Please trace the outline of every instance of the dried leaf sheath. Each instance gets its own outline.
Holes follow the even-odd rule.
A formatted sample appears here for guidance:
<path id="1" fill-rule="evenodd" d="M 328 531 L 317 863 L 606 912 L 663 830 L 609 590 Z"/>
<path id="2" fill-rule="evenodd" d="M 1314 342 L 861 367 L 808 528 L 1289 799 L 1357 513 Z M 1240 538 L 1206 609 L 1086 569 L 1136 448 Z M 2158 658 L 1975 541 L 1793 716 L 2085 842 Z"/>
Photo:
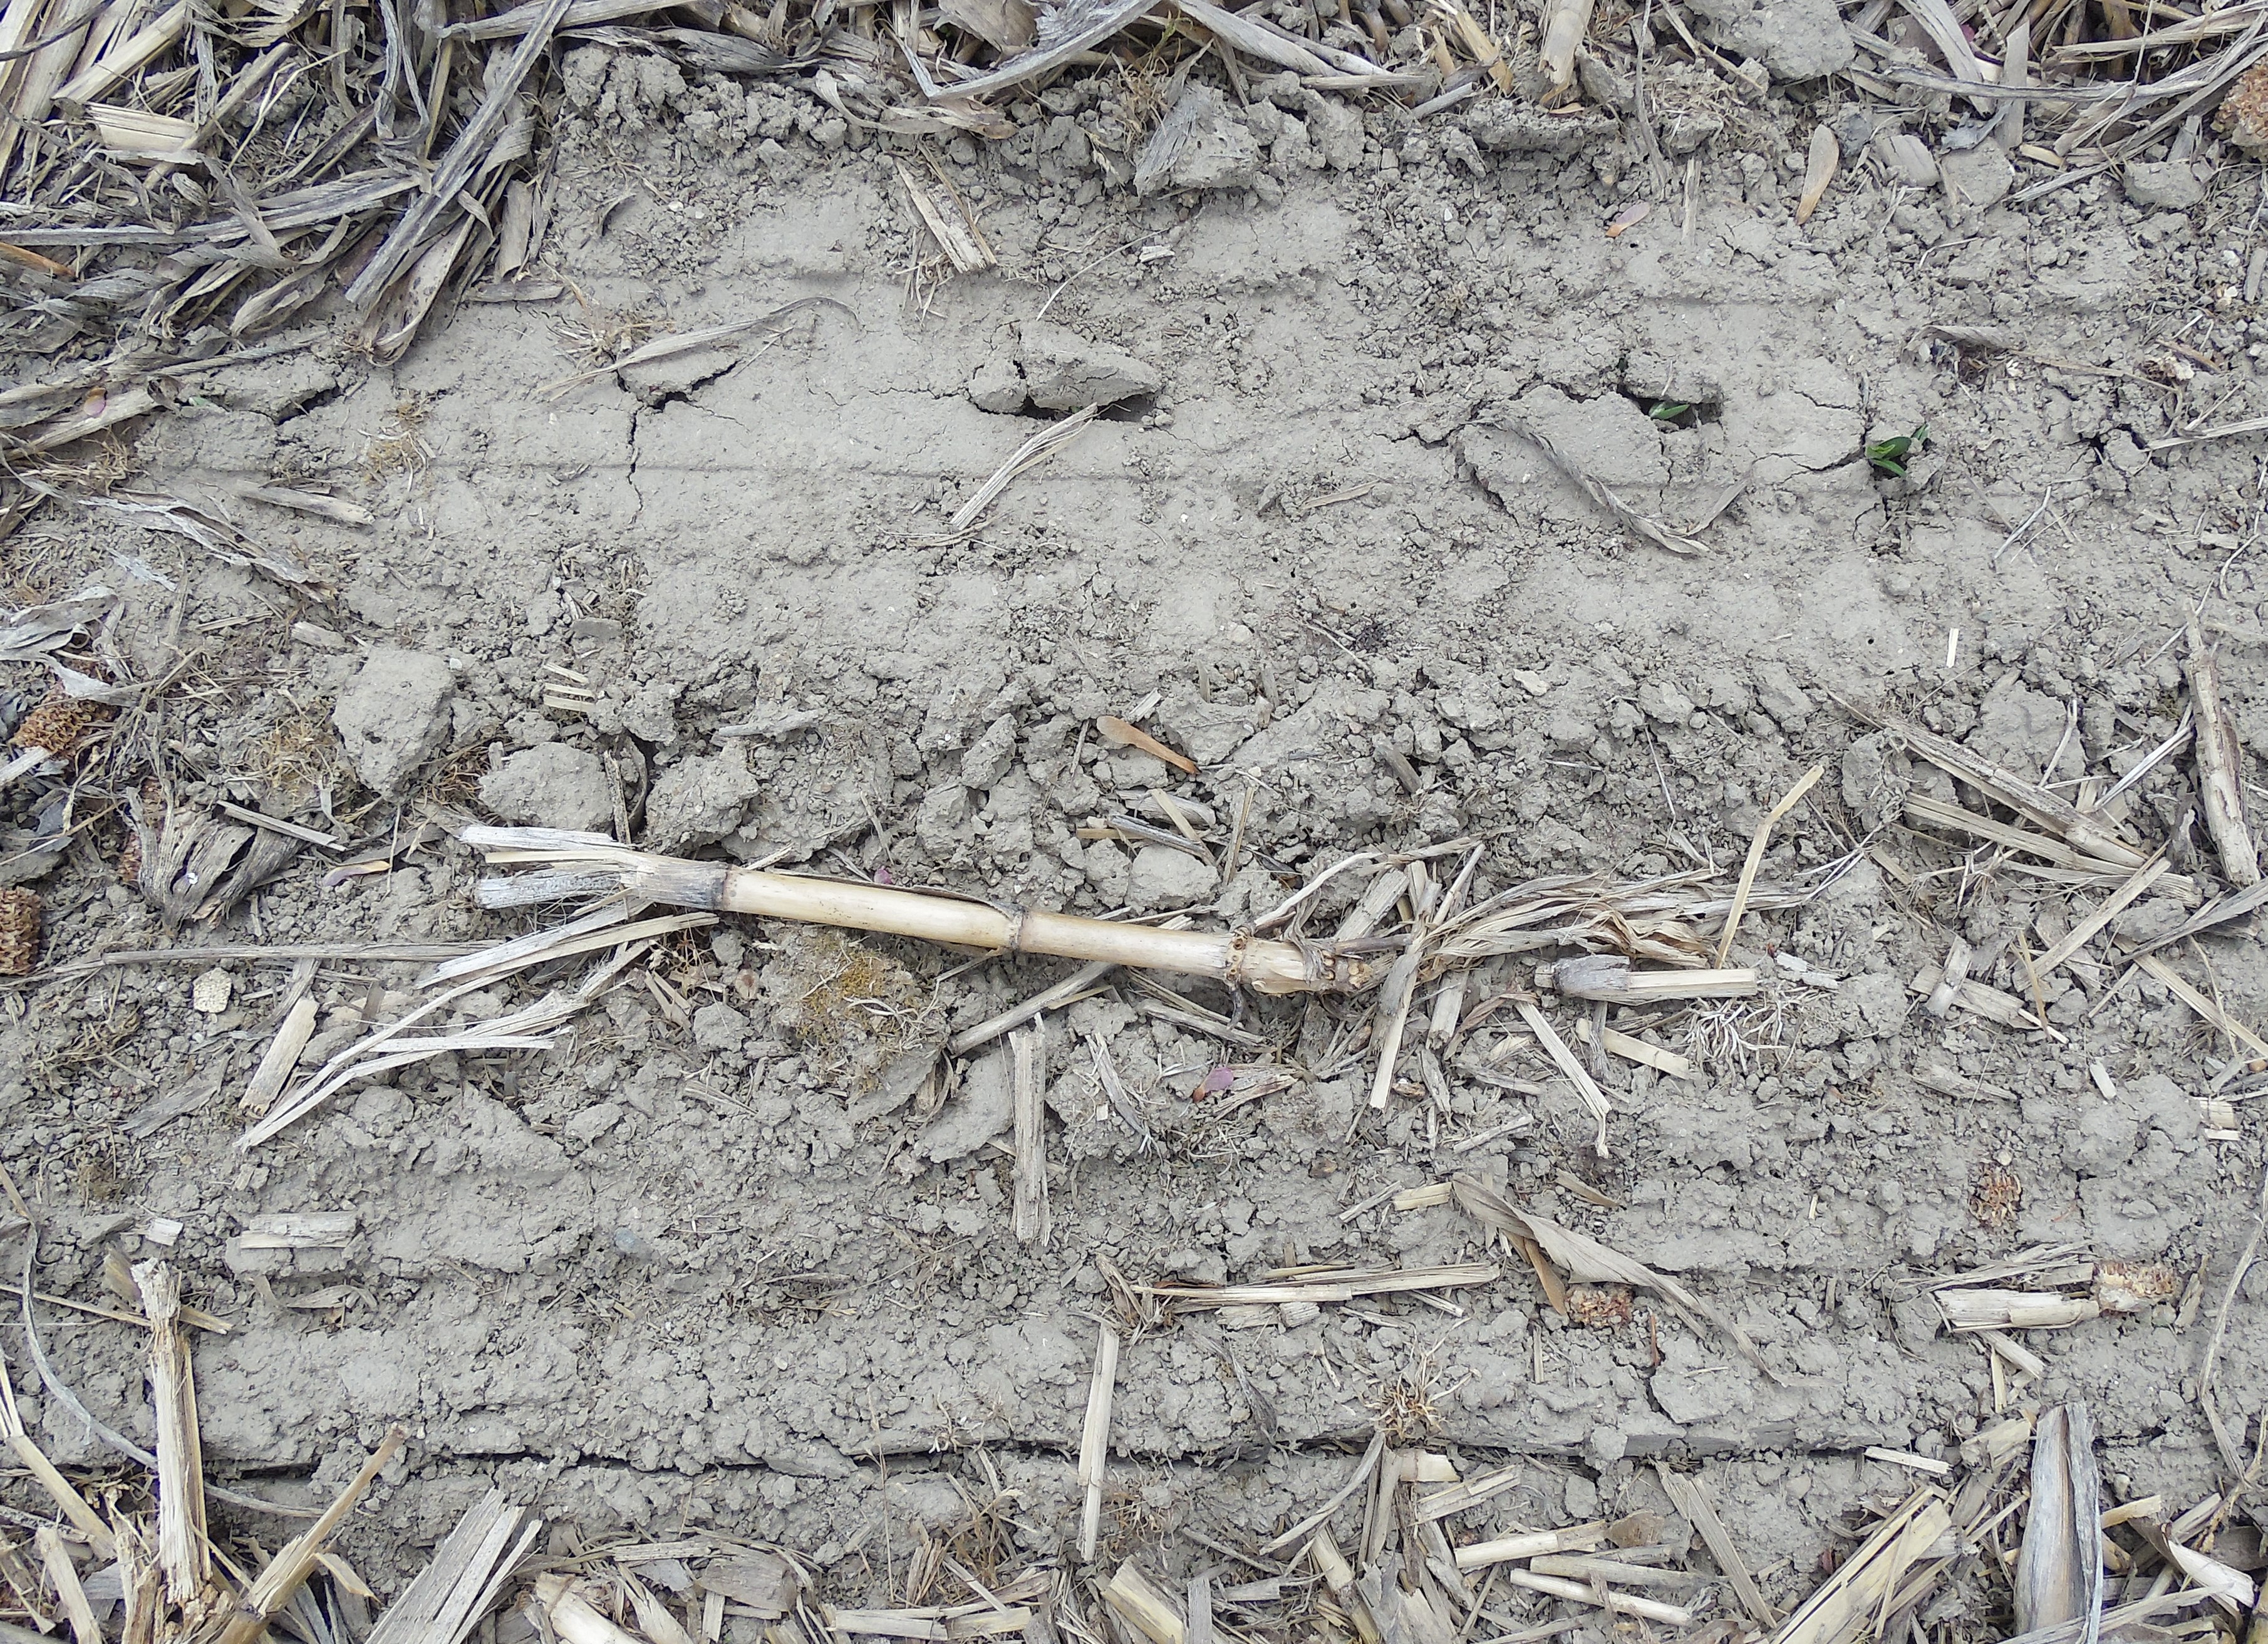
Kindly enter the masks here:
<path id="1" fill-rule="evenodd" d="M 601 837 L 540 829 L 471 827 L 460 837 L 504 863 L 542 863 L 573 871 L 566 888 L 585 891 L 615 889 L 651 903 L 895 934 L 971 947 L 1109 962 L 1207 977 L 1268 994 L 1359 991 L 1373 979 L 1370 964 L 1323 946 L 1302 946 L 1226 933 L 1166 929 L 1034 910 L 842 881 L 806 878 L 639 852 Z M 514 905 L 531 899 L 505 879 L 482 881 L 478 896 L 486 907 Z"/>

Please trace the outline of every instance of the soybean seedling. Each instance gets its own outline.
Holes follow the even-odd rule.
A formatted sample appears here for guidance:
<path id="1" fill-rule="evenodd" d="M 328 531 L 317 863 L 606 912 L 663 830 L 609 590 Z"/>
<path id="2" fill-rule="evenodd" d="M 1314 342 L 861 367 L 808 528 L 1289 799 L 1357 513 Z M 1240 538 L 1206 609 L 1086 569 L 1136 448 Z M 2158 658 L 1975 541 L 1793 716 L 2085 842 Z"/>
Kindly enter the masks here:
<path id="1" fill-rule="evenodd" d="M 1929 435 L 1926 424 L 1918 426 L 1912 432 L 1871 443 L 1865 447 L 1865 457 L 1874 468 L 1892 477 L 1903 478 L 1913 452 L 1926 444 Z"/>

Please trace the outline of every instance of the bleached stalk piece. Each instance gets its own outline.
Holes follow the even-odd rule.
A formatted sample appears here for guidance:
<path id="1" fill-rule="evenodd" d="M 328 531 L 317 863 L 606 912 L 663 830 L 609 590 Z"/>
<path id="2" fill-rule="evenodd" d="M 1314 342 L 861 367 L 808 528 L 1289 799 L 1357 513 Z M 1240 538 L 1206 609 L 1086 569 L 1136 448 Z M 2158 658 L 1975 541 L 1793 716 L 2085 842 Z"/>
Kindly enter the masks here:
<path id="1" fill-rule="evenodd" d="M 188 1346 L 180 1321 L 180 1284 L 179 1273 L 167 1261 L 153 1260 L 135 1264 L 132 1272 L 150 1322 L 152 1344 L 151 1377 L 155 1418 L 158 1502 L 157 1553 L 170 1603 L 186 1607 L 196 1600 L 210 1579 L 200 1433 Z"/>
<path id="2" fill-rule="evenodd" d="M 1013 1230 L 1020 1242 L 1046 1244 L 1050 1230 L 1045 1145 L 1044 1035 L 1036 1028 L 1013 1031 L 1009 1036 L 1013 1065 Z"/>
<path id="3" fill-rule="evenodd" d="M 1256 940 L 1228 933 L 1168 930 L 976 902 L 855 882 L 795 876 L 637 852 L 601 836 L 541 829 L 475 826 L 459 836 L 501 864 L 576 865 L 592 880 L 606 879 L 632 896 L 666 905 L 896 934 L 996 952 L 1030 953 L 1199 975 L 1270 994 L 1361 991 L 1375 978 L 1370 963 L 1326 947 Z M 483 881 L 478 893 L 485 906 L 510 895 L 510 881 Z"/>
<path id="4" fill-rule="evenodd" d="M 2221 697 L 2217 667 L 2212 651 L 2205 640 L 2198 614 L 2192 610 L 2187 626 L 2189 677 L 2197 719 L 2194 749 L 2198 771 L 2200 803 L 2226 878 L 2238 889 L 2257 883 L 2261 879 L 2256 845 L 2245 819 L 2241 747 Z"/>
<path id="5" fill-rule="evenodd" d="M 378 1475 L 406 1441 L 406 1430 L 395 1426 L 320 1518 L 287 1544 L 261 1571 L 233 1611 L 219 1639 L 219 1644 L 253 1644 L 265 1631 L 269 1621 L 286 1605 L 317 1566 L 333 1533 L 358 1503 Z"/>
<path id="6" fill-rule="evenodd" d="M 1101 1329 L 1082 1434 L 1077 1478 L 1084 1491 L 1081 1536 L 1081 1557 L 1092 1561 L 1097 1544 L 1111 1414 L 1121 1344 L 1117 1332 L 1106 1323 Z"/>

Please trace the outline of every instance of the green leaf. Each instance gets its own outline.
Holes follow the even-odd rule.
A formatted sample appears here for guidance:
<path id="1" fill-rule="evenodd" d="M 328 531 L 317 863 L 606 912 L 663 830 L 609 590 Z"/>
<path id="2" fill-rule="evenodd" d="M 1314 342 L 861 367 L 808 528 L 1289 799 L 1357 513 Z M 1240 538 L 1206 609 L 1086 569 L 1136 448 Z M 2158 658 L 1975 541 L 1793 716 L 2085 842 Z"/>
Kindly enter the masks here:
<path id="1" fill-rule="evenodd" d="M 1666 422 L 1674 422 L 1685 416 L 1691 409 L 1689 404 L 1664 402 L 1655 403 L 1648 414 L 1651 417 Z"/>

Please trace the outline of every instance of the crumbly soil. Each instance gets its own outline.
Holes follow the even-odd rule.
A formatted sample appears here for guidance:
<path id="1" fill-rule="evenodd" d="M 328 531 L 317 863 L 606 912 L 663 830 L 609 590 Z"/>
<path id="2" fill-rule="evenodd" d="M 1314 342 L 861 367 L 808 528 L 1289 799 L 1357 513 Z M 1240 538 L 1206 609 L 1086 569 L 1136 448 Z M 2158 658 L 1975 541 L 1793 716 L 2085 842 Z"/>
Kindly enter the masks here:
<path id="1" fill-rule="evenodd" d="M 1107 1277 L 1241 1279 L 1307 1262 L 1381 1265 L 1479 1259 L 1485 1235 L 1453 1207 L 1343 1213 L 1385 1191 L 1469 1172 L 1675 1276 L 1733 1316 L 1770 1370 L 1639 1298 L 1636 1312 L 1583 1328 L 1545 1308 L 1517 1261 L 1497 1283 L 1256 1328 L 1193 1316 L 1142 1331 L 1120 1377 L 1104 1554 L 1142 1547 L 1174 1573 L 1212 1555 L 1183 1526 L 1241 1549 L 1312 1510 L 1344 1476 L 1383 1411 L 1469 1470 L 1518 1461 L 1518 1488 L 1459 1522 L 1459 1536 L 1669 1505 L 1654 1467 L 1699 1467 L 1767 1592 L 1784 1606 L 1920 1476 L 1861 1454 L 1870 1445 L 1965 1464 L 1963 1442 L 1996 1419 L 1986 1350 L 1943 1329 L 1920 1286 L 2039 1243 L 2176 1268 L 2191 1291 L 2146 1313 L 2033 1333 L 2047 1368 L 2008 1405 L 2083 1399 L 2116 1495 L 2188 1504 L 2221 1481 L 2195 1394 L 2205 1337 L 2250 1221 L 2262 1131 L 2246 1103 L 2239 1140 L 2207 1139 L 2198 1106 L 2232 1050 L 2113 943 L 2166 929 L 2183 910 L 2147 897 L 2043 984 L 2052 1036 L 1921 1010 L 1911 983 L 1959 934 L 1988 956 L 1983 980 L 2027 996 L 2019 943 L 2036 955 L 2102 896 L 1901 824 L 1899 763 L 1855 711 L 1893 710 L 2051 781 L 2116 774 L 2175 730 L 2183 619 L 2202 601 L 2251 771 L 2268 756 L 2268 602 L 2254 611 L 2263 497 L 2256 438 L 2144 448 L 2192 420 L 2262 410 L 2250 358 L 2267 332 L 2242 299 L 2257 232 L 2250 169 L 2230 167 L 2189 213 L 2145 213 L 2107 176 L 1985 214 L 1848 168 L 1808 225 L 1793 221 L 1806 132 L 1830 107 L 1771 98 L 1658 181 L 1611 133 L 1569 157 L 1477 149 L 1456 117 L 1320 110 L 1290 83 L 1248 83 L 1249 186 L 1138 198 L 1125 157 L 1154 89 L 1113 71 L 1012 107 L 1019 135 L 921 146 L 855 128 L 802 95 L 601 54 L 572 58 L 528 300 L 464 301 L 397 365 L 372 368 L 319 324 L 181 384 L 130 484 L 188 496 L 269 483 L 329 490 L 374 516 L 365 527 L 238 498 L 239 524 L 318 579 L 293 587 L 129 515 L 51 505 L 7 545 L 18 604 L 105 580 L 121 588 L 119 654 L 141 679 L 173 676 L 148 744 L 180 801 L 304 797 L 294 814 L 372 844 L 353 858 L 501 800 L 482 780 L 508 756 L 560 743 L 585 780 L 532 784 L 535 819 L 611 830 L 617 798 L 640 843 L 1098 913 L 1211 903 L 1205 922 L 1248 921 L 1347 852 L 1484 837 L 1476 894 L 1554 872 L 1619 881 L 1712 865 L 1730 879 L 1762 815 L 1813 763 L 1828 774 L 1774 834 L 1765 881 L 1815 897 L 1747 919 L 1735 956 L 1773 978 L 1764 1002 L 1616 1018 L 1700 1058 L 1690 1080 L 1615 1063 L 1605 1156 L 1572 1090 L 1532 1048 L 1500 1065 L 1538 1096 L 1466 1077 L 1452 1057 L 1446 1112 L 1421 1091 L 1374 1115 L 1366 1064 L 1319 1076 L 1341 1015 L 1177 984 L 1233 1041 L 1156 1015 L 1131 985 L 1105 989 L 1049 1019 L 1052 1235 L 1043 1249 L 1011 1236 L 1003 1041 L 956 1071 L 957 1089 L 891 1103 L 882 1052 L 958 1030 L 1059 979 L 1067 969 L 729 920 L 671 939 L 547 1051 L 449 1057 L 364 1085 L 250 1154 L 237 1147 L 244 1085 L 285 997 L 288 958 L 228 964 L 233 994 L 218 1014 L 192 1006 L 209 963 L 73 968 L 105 950 L 168 945 L 496 940 L 557 912 L 490 914 L 473 904 L 472 852 L 439 837 L 332 883 L 336 858 L 306 851 L 219 926 L 166 933 L 98 821 L 41 885 L 48 925 L 39 971 L 4 997 L 4 1154 L 41 1221 L 37 1288 L 103 1299 L 105 1250 L 170 1217 L 193 1300 L 232 1323 L 195 1345 L 205 1456 L 216 1476 L 282 1499 L 327 1500 L 391 1423 L 412 1438 L 342 1544 L 382 1594 L 495 1481 L 584 1539 L 712 1527 L 794 1549 L 831 1599 L 886 1603 L 918 1536 L 1001 1513 L 1021 1559 L 1064 1555 L 1076 1541 L 1076 1447 Z M 980 410 L 968 392 L 1042 313 L 1147 364 L 1155 390 L 1101 417 L 957 539 L 947 517 L 1027 438 L 1035 416 Z M 384 647 L 443 659 L 444 745 L 391 794 L 373 792 L 330 711 Z M 56 1370 L 94 1412 L 147 1443 L 151 1422 L 131 1328 L 40 1305 Z M 1242 813 L 1243 865 L 1226 886 L 1078 830 L 1113 814 L 1168 827 L 1153 790 L 1186 800 L 1217 842 Z M 2188 874 L 2215 874 L 2185 752 L 2120 800 L 2124 827 Z M 1703 553 L 1636 542 L 1504 424 L 1507 411 L 1637 506 L 1676 523 L 1715 504 Z M 322 962 L 318 1054 L 412 995 L 422 966 Z M 2248 925 L 2171 952 L 2240 1021 L 2268 1022 L 2268 963 Z M 955 275 L 915 225 L 898 161 L 968 201 L 998 266 Z M 2268 1289 L 2256 1272 L 2235 1302 L 2218 1384 L 2234 1423 L 2268 1388 Z M 61 1463 L 137 1480 L 7 1351 L 27 1423 Z M 354 1212 L 342 1249 L 261 1252 L 232 1242 L 244 1217 Z M 771 315 L 735 343 L 577 380 L 637 340 Z M 1186 777 L 1094 731 L 1099 715 L 1142 721 L 1203 768 Z M 1152 1134 L 1147 1146 L 1101 1107 L 1095 1046 L 1120 1069 Z M 1927 426 L 1903 479 L 1870 464 L 1868 442 Z M 1278 1069 L 1284 1087 L 1241 1104 L 1209 1071 Z M 535 998 L 557 974 L 466 1001 L 475 1021 Z M 201 1084 L 211 1094 L 136 1136 L 128 1121 Z M 19 786 L 9 825 L 28 827 L 55 779 Z M 1472 997 L 1528 981 L 1528 959 L 1484 969 Z M 1457 1142 L 1532 1112 L 1534 1123 L 1462 1152 Z"/>

